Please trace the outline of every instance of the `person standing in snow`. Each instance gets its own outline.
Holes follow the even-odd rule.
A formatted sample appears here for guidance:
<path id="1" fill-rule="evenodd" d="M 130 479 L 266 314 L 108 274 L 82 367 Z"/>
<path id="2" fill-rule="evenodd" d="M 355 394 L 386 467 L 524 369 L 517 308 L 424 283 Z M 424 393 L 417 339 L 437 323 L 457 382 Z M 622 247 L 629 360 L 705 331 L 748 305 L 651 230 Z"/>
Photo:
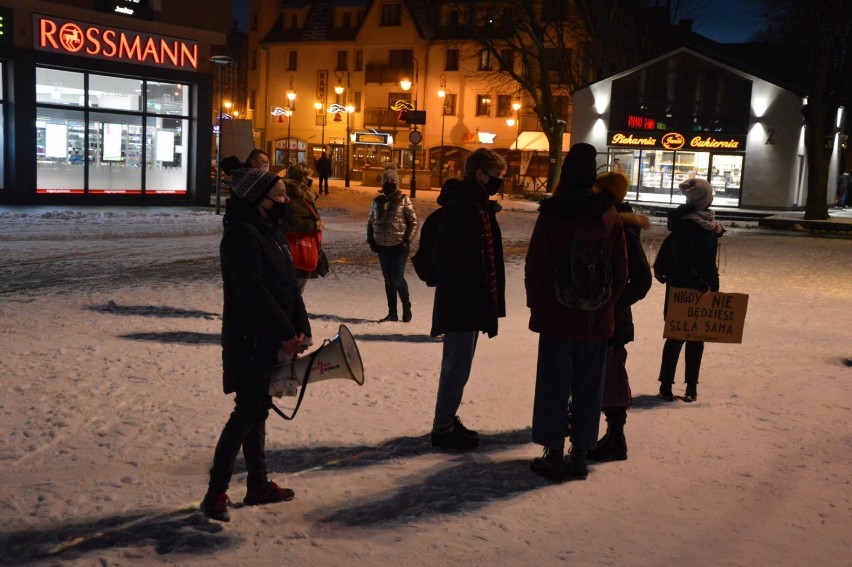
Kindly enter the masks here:
<path id="1" fill-rule="evenodd" d="M 282 228 L 285 234 L 289 232 L 317 234 L 320 244 L 324 225 L 315 204 L 317 196 L 311 191 L 312 181 L 308 167 L 303 163 L 296 163 L 288 167 L 286 173 L 285 184 L 287 195 L 290 201 L 286 218 L 282 224 Z M 315 269 L 309 270 L 296 267 L 296 271 L 299 282 L 299 289 L 303 294 L 308 280 L 324 277 L 325 273 L 321 272 L 318 265 Z M 318 255 L 324 255 L 321 245 Z"/>
<path id="2" fill-rule="evenodd" d="M 480 147 L 465 158 L 463 180 L 452 179 L 445 182 L 437 201 L 443 208 L 432 252 L 432 259 L 439 273 L 434 300 L 431 337 L 443 335 L 443 350 L 431 443 L 436 448 L 455 450 L 471 450 L 479 445 L 478 432 L 466 428 L 456 414 L 462 399 L 464 388 L 469 378 L 479 332 L 487 333 L 489 338 L 497 335 L 499 318 L 505 317 L 505 274 L 501 233 L 496 217 L 500 204 L 488 198 L 501 191 L 506 164 L 501 155 Z"/>
<path id="3" fill-rule="evenodd" d="M 412 200 L 399 190 L 399 177 L 395 164 L 389 163 L 382 175 L 382 193 L 373 199 L 367 221 L 367 242 L 371 250 L 378 254 L 384 281 L 388 307 L 388 314 L 379 322 L 398 321 L 397 295 L 402 305 L 402 322 L 410 322 L 412 318 L 411 304 L 408 287 L 404 273 L 412 240 L 417 231 L 418 221 Z"/>
<path id="4" fill-rule="evenodd" d="M 631 306 L 645 297 L 652 284 L 651 268 L 641 242 L 641 230 L 650 227 L 647 216 L 635 213 L 629 203 L 624 200 L 630 183 L 624 174 L 608 172 L 598 176 L 594 188 L 595 192 L 605 192 L 611 194 L 615 201 L 615 206 L 624 227 L 627 256 L 627 282 L 615 306 L 614 333 L 610 339 L 607 354 L 607 368 L 602 409 L 606 419 L 607 427 L 604 435 L 587 455 L 588 462 L 627 460 L 627 447 L 624 431 L 630 399 L 630 388 L 625 367 L 627 357 L 626 344 L 634 340 L 634 326 Z M 612 400 L 611 392 L 623 393 L 627 403 Z"/>
<path id="5" fill-rule="evenodd" d="M 716 261 L 718 241 L 725 231 L 715 216 L 715 211 L 708 210 L 714 198 L 714 190 L 711 184 L 703 179 L 690 179 L 680 184 L 679 188 L 686 197 L 686 202 L 668 213 L 667 227 L 671 231 L 672 245 L 672 264 L 666 282 L 666 303 L 664 307 L 664 317 L 671 287 L 689 288 L 703 292 L 719 290 L 719 275 Z M 664 345 L 659 376 L 660 387 L 659 396 L 666 401 L 674 401 L 672 389 L 679 357 L 685 341 L 685 375 L 686 389 L 683 401 L 690 402 L 697 400 L 697 387 L 705 342 L 667 339 Z"/>
<path id="6" fill-rule="evenodd" d="M 320 195 L 324 194 L 329 195 L 329 186 L 328 181 L 332 171 L 331 162 L 324 150 L 319 158 L 316 160 L 314 165 L 319 181 L 319 185 L 318 189 Z"/>
<path id="7" fill-rule="evenodd" d="M 311 334 L 311 329 L 287 246 L 277 225 L 287 212 L 288 199 L 283 181 L 275 174 L 252 168 L 244 168 L 232 172 L 232 197 L 227 200 L 220 254 L 224 294 L 222 325 L 223 389 L 226 394 L 235 393 L 235 407 L 222 431 L 215 450 L 207 492 L 199 508 L 206 517 L 221 521 L 230 521 L 227 492 L 238 454 L 242 448 L 247 474 L 247 491 L 243 502 L 247 505 L 258 505 L 291 500 L 295 492 L 268 479 L 265 452 L 265 425 L 271 405 L 269 390 L 270 373 L 280 350 L 294 356 L 302 353 Z"/>
<path id="8" fill-rule="evenodd" d="M 597 445 L 608 340 L 614 333 L 614 308 L 625 284 L 627 263 L 624 230 L 615 208 L 613 195 L 605 192 L 594 193 L 592 189 L 596 179 L 596 149 L 589 144 L 579 143 L 572 146 L 563 163 L 559 182 L 552 197 L 543 201 L 530 241 L 525 263 L 525 284 L 527 304 L 531 311 L 529 329 L 539 334 L 538 356 L 532 426 L 532 441 L 544 447 L 543 455 L 529 463 L 533 472 L 558 483 L 566 478 L 583 479 L 587 476 L 586 453 Z M 557 297 L 554 280 L 559 267 L 571 248 L 574 239 L 601 243 L 612 272 L 611 293 L 606 303 L 596 310 L 575 309 L 562 304 Z M 563 461 L 564 444 L 569 397 L 572 401 L 571 424 L 571 450 Z"/>

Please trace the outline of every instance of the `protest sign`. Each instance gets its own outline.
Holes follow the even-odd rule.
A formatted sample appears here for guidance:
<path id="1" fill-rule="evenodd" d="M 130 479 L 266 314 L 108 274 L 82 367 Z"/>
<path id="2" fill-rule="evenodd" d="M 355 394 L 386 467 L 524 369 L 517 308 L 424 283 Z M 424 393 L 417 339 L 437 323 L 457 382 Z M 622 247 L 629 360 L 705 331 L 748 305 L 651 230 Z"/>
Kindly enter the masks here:
<path id="1" fill-rule="evenodd" d="M 664 333 L 663 337 L 680 340 L 731 343 L 741 343 L 748 301 L 748 294 L 712 292 L 702 293 L 693 289 L 671 287 L 668 291 Z"/>

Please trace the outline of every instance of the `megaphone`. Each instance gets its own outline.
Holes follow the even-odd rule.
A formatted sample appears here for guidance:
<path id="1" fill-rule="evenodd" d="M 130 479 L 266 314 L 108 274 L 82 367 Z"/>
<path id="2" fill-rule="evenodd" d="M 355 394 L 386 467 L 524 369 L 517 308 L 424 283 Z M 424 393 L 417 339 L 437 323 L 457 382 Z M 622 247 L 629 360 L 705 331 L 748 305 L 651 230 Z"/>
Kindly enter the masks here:
<path id="1" fill-rule="evenodd" d="M 364 369 L 358 348 L 351 333 L 345 325 L 340 325 L 337 335 L 330 340 L 326 340 L 320 348 L 308 355 L 297 358 L 280 351 L 278 357 L 279 363 L 272 368 L 269 393 L 272 397 L 296 396 L 299 387 L 311 383 L 333 379 L 341 379 L 354 380 L 359 386 L 364 384 Z"/>

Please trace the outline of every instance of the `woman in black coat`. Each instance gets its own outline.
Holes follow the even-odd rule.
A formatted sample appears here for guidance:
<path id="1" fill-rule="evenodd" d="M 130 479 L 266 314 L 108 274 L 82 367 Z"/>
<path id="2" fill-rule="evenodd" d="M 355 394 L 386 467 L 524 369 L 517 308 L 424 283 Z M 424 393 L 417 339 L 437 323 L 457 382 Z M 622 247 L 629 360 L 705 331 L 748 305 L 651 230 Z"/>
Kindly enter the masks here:
<path id="1" fill-rule="evenodd" d="M 716 259 L 717 255 L 717 240 L 725 231 L 716 219 L 714 211 L 708 210 L 715 194 L 710 183 L 702 179 L 692 179 L 678 185 L 680 189 L 686 196 L 686 202 L 668 214 L 668 228 L 671 232 L 672 244 L 672 267 L 666 281 L 666 300 L 672 287 L 689 288 L 703 292 L 719 290 L 719 277 Z M 697 387 L 704 346 L 704 341 L 687 341 L 667 339 L 663 349 L 660 373 L 660 397 L 667 401 L 673 401 L 672 386 L 678 361 L 684 342 L 686 342 L 685 365 L 686 391 L 683 400 L 689 402 L 697 400 Z"/>
<path id="2" fill-rule="evenodd" d="M 235 393 L 235 406 L 220 436 L 215 450 L 208 489 L 200 508 L 206 517 L 222 521 L 229 521 L 227 491 L 238 454 L 242 448 L 247 472 L 247 491 L 244 502 L 247 506 L 290 500 L 295 496 L 292 490 L 280 487 L 268 479 L 265 455 L 265 424 L 271 404 L 269 384 L 271 370 L 278 360 L 278 351 L 297 356 L 305 350 L 311 330 L 290 255 L 277 224 L 286 215 L 288 200 L 283 182 L 276 174 L 250 168 L 233 171 L 231 188 L 232 196 L 226 203 L 225 226 L 220 246 L 220 259 L 224 292 L 222 335 L 223 359 L 223 389 L 226 394 Z"/>

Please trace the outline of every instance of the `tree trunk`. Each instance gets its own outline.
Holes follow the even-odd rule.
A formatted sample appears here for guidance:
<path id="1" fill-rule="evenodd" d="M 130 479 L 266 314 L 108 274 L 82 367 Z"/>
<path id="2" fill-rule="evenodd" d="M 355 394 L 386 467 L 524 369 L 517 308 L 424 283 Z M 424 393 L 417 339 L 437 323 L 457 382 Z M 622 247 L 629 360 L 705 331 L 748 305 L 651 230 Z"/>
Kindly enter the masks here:
<path id="1" fill-rule="evenodd" d="M 562 157 L 563 151 L 562 144 L 565 127 L 564 123 L 558 123 L 556 128 L 545 132 L 549 145 L 549 157 L 548 174 L 546 186 L 546 190 L 551 193 L 553 192 L 559 179 L 562 162 Z"/>

